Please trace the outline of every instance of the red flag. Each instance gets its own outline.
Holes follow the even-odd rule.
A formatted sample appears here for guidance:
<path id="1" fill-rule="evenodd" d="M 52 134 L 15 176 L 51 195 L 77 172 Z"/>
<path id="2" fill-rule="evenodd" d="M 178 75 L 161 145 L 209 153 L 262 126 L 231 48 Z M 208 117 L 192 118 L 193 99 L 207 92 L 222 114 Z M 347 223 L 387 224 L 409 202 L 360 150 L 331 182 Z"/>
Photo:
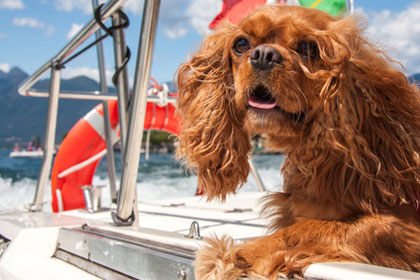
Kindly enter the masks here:
<path id="1" fill-rule="evenodd" d="M 258 6 L 266 4 L 267 0 L 223 0 L 223 5 L 222 10 L 214 19 L 209 26 L 210 29 L 214 29 L 221 21 L 226 20 L 232 23 L 236 24 L 245 17 L 251 12 Z"/>

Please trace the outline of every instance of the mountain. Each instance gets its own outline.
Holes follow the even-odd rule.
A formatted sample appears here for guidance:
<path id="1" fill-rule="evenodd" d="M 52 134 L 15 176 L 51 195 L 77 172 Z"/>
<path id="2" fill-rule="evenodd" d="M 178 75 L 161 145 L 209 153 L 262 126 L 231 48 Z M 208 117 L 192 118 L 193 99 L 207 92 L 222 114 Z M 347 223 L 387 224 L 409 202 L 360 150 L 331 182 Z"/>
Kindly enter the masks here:
<path id="1" fill-rule="evenodd" d="M 17 92 L 19 84 L 29 76 L 16 66 L 7 73 L 0 71 L 0 96 L 2 103 L 0 114 L 0 147 L 6 146 L 11 147 L 18 142 L 22 143 L 27 142 L 33 137 L 39 136 L 43 139 L 45 132 L 46 117 L 48 106 L 48 98 L 26 97 L 20 96 Z M 67 99 L 60 99 L 57 126 L 56 139 L 56 143 L 60 143 L 63 137 L 73 126 L 76 122 L 100 102 L 96 101 L 73 100 Z M 75 78 L 61 81 L 61 90 L 66 91 L 92 91 L 99 90 L 99 84 L 95 81 L 84 76 L 80 76 Z M 49 87 L 49 79 L 42 80 L 35 84 L 33 88 L 40 90 L 47 90 Z M 416 81 L 420 84 L 420 73 L 409 77 L 410 81 Z M 171 82 L 167 82 L 171 90 L 177 88 Z M 109 88 L 109 92 L 115 92 L 115 88 Z"/>
<path id="2" fill-rule="evenodd" d="M 45 128 L 48 105 L 48 98 L 27 97 L 21 96 L 17 93 L 18 85 L 29 76 L 16 66 L 7 73 L 0 71 L 0 97 L 2 101 L 2 110 L 0 110 L 0 146 L 12 146 L 17 142 L 28 142 L 32 137 L 39 136 L 43 139 L 45 132 Z M 56 143 L 60 143 L 65 133 L 67 133 L 76 122 L 96 105 L 101 102 L 97 101 L 88 101 L 64 99 L 60 99 L 57 126 L 56 139 Z M 89 78 L 83 76 L 61 81 L 61 90 L 66 91 L 92 91 L 99 90 L 99 84 L 95 81 Z M 47 90 L 49 87 L 49 79 L 38 81 L 33 88 L 40 90 Z M 115 88 L 110 88 L 110 92 L 115 92 Z"/>

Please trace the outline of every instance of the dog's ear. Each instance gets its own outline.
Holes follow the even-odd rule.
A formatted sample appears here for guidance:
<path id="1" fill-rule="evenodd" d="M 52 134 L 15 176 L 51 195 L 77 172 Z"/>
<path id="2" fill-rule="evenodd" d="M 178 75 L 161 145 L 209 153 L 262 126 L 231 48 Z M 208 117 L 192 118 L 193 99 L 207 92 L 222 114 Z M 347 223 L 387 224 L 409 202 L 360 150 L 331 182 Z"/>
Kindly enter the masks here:
<path id="1" fill-rule="evenodd" d="M 363 38 L 354 18 L 348 18 L 334 23 L 329 31 L 329 47 L 320 48 L 320 56 L 328 67 L 323 76 L 325 83 L 321 93 L 320 118 L 312 128 L 312 133 L 324 134 L 311 139 L 320 139 L 319 143 L 313 143 L 313 147 L 306 147 L 314 154 L 318 150 L 323 150 L 316 159 L 318 170 L 312 170 L 318 175 L 323 172 L 325 176 L 313 176 L 319 178 L 323 178 L 324 182 L 312 182 L 317 185 L 332 189 L 336 196 L 364 212 L 376 212 L 381 208 L 387 208 L 404 203 L 416 203 L 419 190 L 420 168 L 420 97 L 418 87 L 410 84 L 405 75 L 397 69 L 397 65 L 383 52 Z"/>
<path id="2" fill-rule="evenodd" d="M 177 152 L 177 156 L 186 160 L 187 164 L 198 173 L 199 186 L 210 199 L 217 197 L 224 199 L 228 193 L 234 193 L 238 186 L 246 182 L 249 171 L 248 154 L 251 150 L 249 135 L 244 129 L 243 125 L 245 112 L 239 110 L 235 104 L 234 97 L 233 76 L 230 55 L 230 40 L 234 26 L 226 25 L 215 33 L 207 37 L 200 48 L 187 63 L 181 65 L 178 71 L 178 84 L 180 96 L 178 100 L 178 111 L 183 119 L 183 124 L 179 139 L 179 146 Z"/>

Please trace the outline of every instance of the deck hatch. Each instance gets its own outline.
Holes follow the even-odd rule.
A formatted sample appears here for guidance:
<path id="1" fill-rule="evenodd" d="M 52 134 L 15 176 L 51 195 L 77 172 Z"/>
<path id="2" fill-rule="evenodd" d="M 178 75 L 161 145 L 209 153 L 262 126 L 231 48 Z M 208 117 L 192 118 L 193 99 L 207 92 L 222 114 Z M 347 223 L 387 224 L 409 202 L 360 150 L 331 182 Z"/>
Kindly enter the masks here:
<path id="1" fill-rule="evenodd" d="M 177 279 L 181 276 L 183 280 L 190 280 L 194 279 L 192 263 L 194 259 L 193 252 L 182 248 L 178 248 L 164 244 L 160 244 L 156 241 L 144 240 L 135 237 L 83 226 L 84 227 L 71 229 L 65 228 L 60 228 L 57 247 L 56 257 L 67 261 L 72 258 L 63 258 L 62 250 L 63 251 L 92 263 L 92 272 L 98 269 L 93 267 L 99 265 L 126 276 L 136 279 L 148 279 L 152 280 L 173 279 Z M 87 263 L 83 261 L 83 269 L 91 273 Z M 72 264 L 77 266 L 80 260 Z"/>

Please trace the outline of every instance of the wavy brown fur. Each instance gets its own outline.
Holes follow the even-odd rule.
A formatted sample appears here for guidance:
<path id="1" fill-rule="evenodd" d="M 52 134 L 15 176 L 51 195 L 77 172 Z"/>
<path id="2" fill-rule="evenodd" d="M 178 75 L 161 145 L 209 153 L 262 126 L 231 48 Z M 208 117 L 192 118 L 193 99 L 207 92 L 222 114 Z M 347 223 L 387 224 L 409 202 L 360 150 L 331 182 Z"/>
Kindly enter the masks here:
<path id="1" fill-rule="evenodd" d="M 184 116 L 189 116 L 184 121 L 179 141 L 178 155 L 186 157 L 190 165 L 198 170 L 199 186 L 203 188 L 209 198 L 220 196 L 224 199 L 227 193 L 234 193 L 237 187 L 245 182 L 249 171 L 247 156 L 251 149 L 248 133 L 243 128 L 243 111 L 238 111 L 233 98 L 234 94 L 232 74 L 225 70 L 231 68 L 228 52 L 227 42 L 225 38 L 228 34 L 209 36 L 200 49 L 189 62 L 183 65 L 178 72 L 178 84 L 182 97 L 178 102 L 178 110 Z"/>
<path id="2" fill-rule="evenodd" d="M 420 187 L 420 96 L 418 88 L 410 83 L 402 72 L 396 69 L 395 62 L 363 37 L 363 29 L 358 18 L 354 16 L 335 18 L 319 11 L 296 7 L 278 7 L 270 6 L 259 9 L 236 26 L 227 24 L 208 37 L 190 61 L 180 67 L 178 81 L 180 90 L 179 111 L 184 119 L 178 152 L 198 173 L 200 182 L 209 198 L 219 197 L 223 199 L 245 181 L 249 172 L 247 156 L 250 151 L 250 133 L 265 134 L 271 146 L 282 151 L 286 156 L 282 171 L 284 179 L 284 192 L 266 196 L 264 212 L 272 221 L 273 234 L 241 245 L 234 245 L 224 239 L 212 241 L 198 256 L 196 265 L 197 279 L 235 279 L 239 276 L 258 276 L 272 280 L 279 275 L 302 275 L 304 268 L 311 263 L 325 261 L 355 261 L 420 272 L 420 228 L 416 209 Z M 283 60 L 269 70 L 256 69 L 250 62 L 250 55 L 259 46 L 269 47 L 279 52 Z M 249 101 L 257 87 L 265 87 L 276 101 L 276 108 L 268 110 L 256 109 Z M 297 46 L 302 42 L 313 42 L 317 47 L 317 53 L 312 57 L 304 56 Z M 245 38 L 250 42 L 249 50 L 243 53 L 235 53 L 232 49 L 238 38 Z M 210 265 L 212 258 L 217 264 L 217 269 Z"/>

